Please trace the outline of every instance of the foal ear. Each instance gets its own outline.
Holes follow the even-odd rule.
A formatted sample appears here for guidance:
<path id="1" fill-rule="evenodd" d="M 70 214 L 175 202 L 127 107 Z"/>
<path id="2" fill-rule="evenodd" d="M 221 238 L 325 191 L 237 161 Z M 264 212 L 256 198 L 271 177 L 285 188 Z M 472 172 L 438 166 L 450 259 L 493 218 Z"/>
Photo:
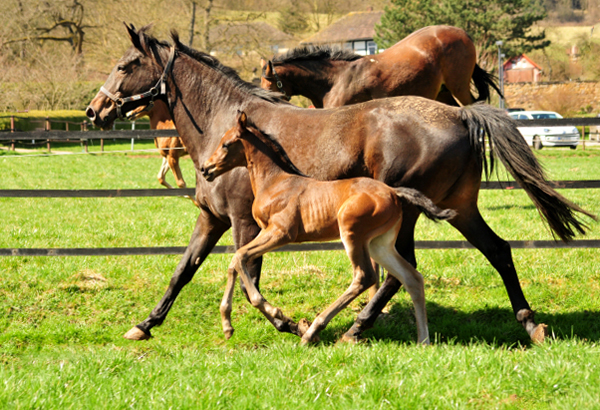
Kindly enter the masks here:
<path id="1" fill-rule="evenodd" d="M 143 51 L 139 35 L 135 28 L 133 24 L 128 25 L 127 23 L 123 22 L 123 23 L 127 29 L 128 33 L 129 36 L 132 43 L 135 48 L 141 51 Z"/>

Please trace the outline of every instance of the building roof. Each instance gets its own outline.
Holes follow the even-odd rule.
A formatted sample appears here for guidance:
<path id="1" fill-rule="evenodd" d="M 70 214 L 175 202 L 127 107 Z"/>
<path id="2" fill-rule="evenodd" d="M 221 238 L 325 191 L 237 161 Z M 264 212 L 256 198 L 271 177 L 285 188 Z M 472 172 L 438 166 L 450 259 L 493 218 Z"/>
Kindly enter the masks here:
<path id="1" fill-rule="evenodd" d="M 301 44 L 341 43 L 353 40 L 370 40 L 374 38 L 375 32 L 375 25 L 380 22 L 383 11 L 355 12 L 350 13 L 336 21 L 320 32 L 302 41 Z"/>
<path id="2" fill-rule="evenodd" d="M 526 68 L 521 66 L 529 64 L 532 67 L 542 71 L 542 67 L 537 64 L 527 56 L 525 54 L 521 54 L 520 56 L 513 57 L 506 61 L 503 65 L 503 70 L 510 70 L 516 68 L 513 66 L 517 65 L 521 69 Z M 523 62 L 526 64 L 518 64 Z"/>

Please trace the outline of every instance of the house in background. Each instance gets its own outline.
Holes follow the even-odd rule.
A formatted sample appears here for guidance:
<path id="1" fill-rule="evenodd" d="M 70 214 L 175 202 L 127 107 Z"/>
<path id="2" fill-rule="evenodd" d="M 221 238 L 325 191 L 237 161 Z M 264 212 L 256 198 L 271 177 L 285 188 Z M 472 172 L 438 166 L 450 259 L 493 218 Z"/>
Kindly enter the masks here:
<path id="1" fill-rule="evenodd" d="M 377 48 L 377 44 L 373 41 L 375 33 L 375 25 L 380 22 L 383 11 L 368 11 L 366 12 L 352 12 L 338 20 L 320 32 L 301 42 L 302 45 L 321 45 L 325 44 L 334 45 L 339 45 L 346 49 L 351 50 L 360 55 L 366 55 L 375 54 L 383 50 Z"/>
<path id="2" fill-rule="evenodd" d="M 541 76 L 542 68 L 528 57 L 524 54 L 510 59 L 503 64 L 504 76 L 504 80 L 506 83 L 529 82 L 540 82 Z"/>
<path id="3" fill-rule="evenodd" d="M 235 53 L 240 55 L 255 52 L 261 55 L 263 50 L 268 49 L 273 53 L 284 53 L 298 44 L 298 41 L 291 35 L 281 31 L 270 25 L 264 22 L 260 22 L 236 23 L 220 24 L 210 29 L 209 34 L 209 40 L 212 47 L 211 54 L 216 55 L 220 53 L 230 54 Z"/>

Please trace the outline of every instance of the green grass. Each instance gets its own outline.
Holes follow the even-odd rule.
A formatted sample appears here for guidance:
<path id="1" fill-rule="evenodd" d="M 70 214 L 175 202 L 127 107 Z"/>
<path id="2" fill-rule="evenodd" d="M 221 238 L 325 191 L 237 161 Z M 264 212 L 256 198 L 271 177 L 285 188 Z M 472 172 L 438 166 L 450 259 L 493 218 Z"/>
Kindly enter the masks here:
<path id="1" fill-rule="evenodd" d="M 419 269 L 425 277 L 430 331 L 434 344 L 425 348 L 415 345 L 416 330 L 410 300 L 403 290 L 393 298 L 387 314 L 366 334 L 367 344 L 343 347 L 334 343 L 350 327 L 366 300 L 362 297 L 339 314 L 322 333 L 320 345 L 301 348 L 295 336 L 280 334 L 236 290 L 233 315 L 234 337 L 227 341 L 222 337 L 218 308 L 231 255 L 211 255 L 178 298 L 164 325 L 153 329 L 154 339 L 137 344 L 120 337 L 132 326 L 145 318 L 163 294 L 180 256 L 86 257 L 0 257 L 0 409 L 58 408 L 249 408 L 421 408 L 526 409 L 600 408 L 600 255 L 597 249 L 547 250 L 513 250 L 523 289 L 540 322 L 548 323 L 553 338 L 541 346 L 532 346 L 525 331 L 515 321 L 501 278 L 480 253 L 473 250 L 417 250 Z M 177 198 L 52 199 L 0 198 L 4 223 L 0 225 L 0 247 L 63 247 L 178 246 L 187 244 L 199 211 L 188 200 Z M 161 160 L 157 154 L 122 154 L 28 157 L 18 154 L 0 156 L 3 171 L 2 189 L 101 189 L 158 187 L 155 178 Z M 265 257 L 261 288 L 265 297 L 291 317 L 312 319 L 350 284 L 350 264 L 343 251 L 303 253 L 272 253 Z M 492 228 L 505 239 L 552 239 L 550 234 L 523 191 L 481 191 L 480 210 Z M 600 150 L 547 150 L 537 154 L 553 179 L 600 179 Z M 463 240 L 459 233 L 447 225 L 421 220 L 417 230 L 417 240 Z M 561 193 L 592 212 L 600 214 L 600 190 L 565 190 Z M 193 186 L 193 166 L 188 158 L 182 161 L 184 177 Z M 588 238 L 600 239 L 599 224 L 592 223 Z M 220 244 L 232 243 L 228 232 Z"/>

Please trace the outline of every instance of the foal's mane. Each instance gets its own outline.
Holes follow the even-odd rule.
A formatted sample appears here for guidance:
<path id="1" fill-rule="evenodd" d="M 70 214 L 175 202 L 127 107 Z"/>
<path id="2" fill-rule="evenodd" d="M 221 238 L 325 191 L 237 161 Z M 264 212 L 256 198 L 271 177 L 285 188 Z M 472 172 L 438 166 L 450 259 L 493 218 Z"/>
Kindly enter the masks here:
<path id="1" fill-rule="evenodd" d="M 260 130 L 254 126 L 248 124 L 246 130 L 256 137 L 257 139 L 265 145 L 269 152 L 265 152 L 275 163 L 285 171 L 292 174 L 307 177 L 307 176 L 294 165 L 281 145 L 276 139 Z"/>
<path id="2" fill-rule="evenodd" d="M 241 79 L 235 70 L 220 63 L 217 59 L 210 55 L 187 46 L 180 42 L 179 35 L 176 31 L 172 31 L 171 36 L 174 42 L 177 51 L 186 55 L 218 73 L 229 80 L 233 85 L 236 88 L 247 94 L 255 96 L 271 103 L 284 104 L 290 104 L 282 99 L 278 93 L 263 89 Z"/>
<path id="3" fill-rule="evenodd" d="M 289 63 L 300 60 L 307 60 L 311 61 L 320 60 L 349 61 L 354 61 L 363 57 L 351 51 L 342 49 L 338 47 L 332 47 L 328 45 L 320 45 L 316 46 L 310 45 L 309 46 L 297 47 L 281 55 L 273 57 L 272 62 L 280 64 Z"/>

